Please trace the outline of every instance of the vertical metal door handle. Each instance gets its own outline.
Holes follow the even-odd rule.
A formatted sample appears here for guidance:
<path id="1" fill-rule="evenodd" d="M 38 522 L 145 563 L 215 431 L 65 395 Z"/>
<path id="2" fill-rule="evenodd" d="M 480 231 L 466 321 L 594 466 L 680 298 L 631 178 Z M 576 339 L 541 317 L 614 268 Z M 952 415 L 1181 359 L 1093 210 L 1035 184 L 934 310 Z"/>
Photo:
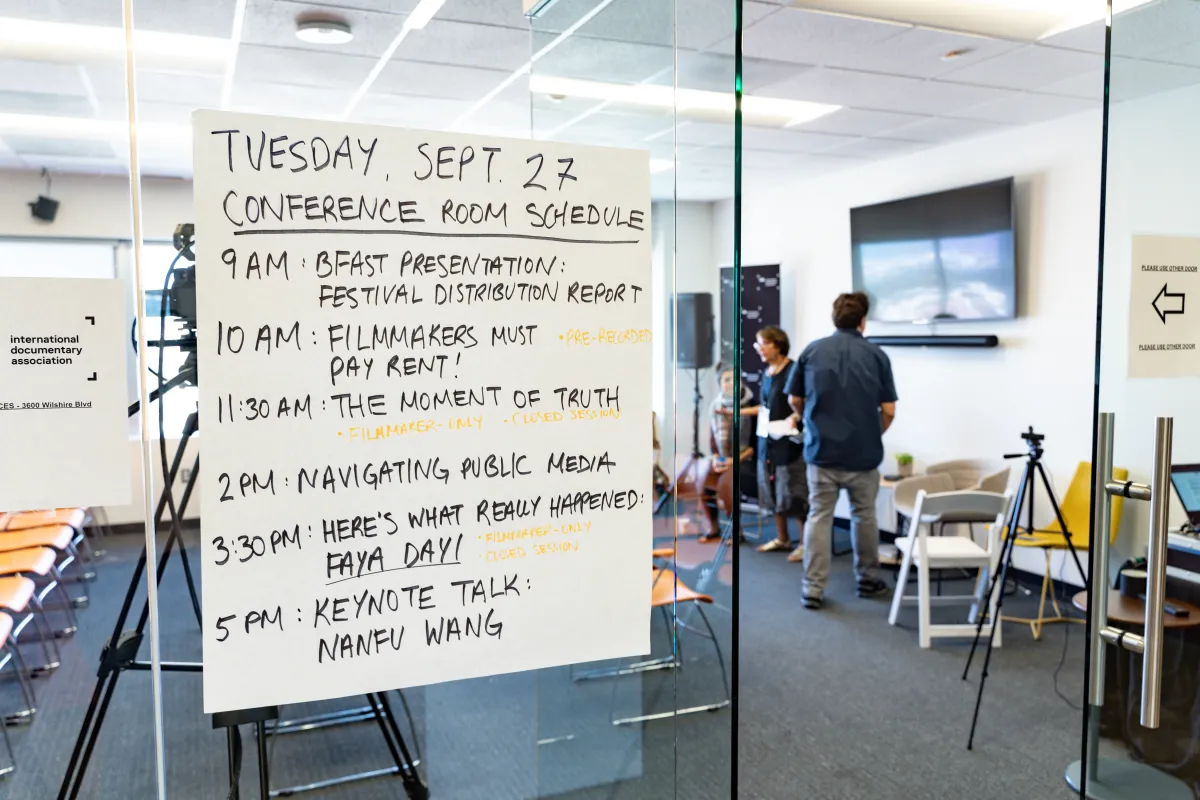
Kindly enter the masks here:
<path id="1" fill-rule="evenodd" d="M 1092 573 L 1089 582 L 1090 594 L 1088 607 L 1091 614 L 1089 682 L 1089 703 L 1097 708 L 1104 704 L 1104 643 L 1100 632 L 1107 624 L 1107 608 L 1109 577 L 1109 545 L 1111 529 L 1111 499 L 1106 485 L 1112 480 L 1113 462 L 1113 438 L 1114 416 L 1112 412 L 1101 412 L 1098 419 L 1095 456 L 1093 463 L 1093 503 L 1094 513 Z"/>
<path id="2" fill-rule="evenodd" d="M 1168 498 L 1172 449 L 1173 417 L 1158 417 L 1156 421 L 1153 475 L 1150 504 L 1151 508 L 1147 562 L 1147 582 L 1144 623 L 1145 631 L 1143 661 L 1141 719 L 1142 727 L 1156 728 L 1160 725 L 1162 663 L 1164 630 L 1164 612 L 1166 581 L 1166 559 L 1168 528 Z"/>

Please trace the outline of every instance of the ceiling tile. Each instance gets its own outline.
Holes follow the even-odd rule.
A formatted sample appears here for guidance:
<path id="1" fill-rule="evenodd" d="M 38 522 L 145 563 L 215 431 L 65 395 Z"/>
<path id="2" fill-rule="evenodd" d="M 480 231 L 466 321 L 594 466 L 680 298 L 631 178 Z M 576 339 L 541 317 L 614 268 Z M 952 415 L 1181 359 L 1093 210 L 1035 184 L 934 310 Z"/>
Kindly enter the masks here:
<path id="1" fill-rule="evenodd" d="M 434 19 L 423 29 L 411 31 L 402 42 L 397 52 L 401 57 L 409 60 L 511 71 L 527 64 L 531 55 L 531 37 L 529 32 L 516 29 Z"/>
<path id="2" fill-rule="evenodd" d="M 920 115 L 844 108 L 797 127 L 799 130 L 858 136 L 871 136 L 880 134 L 900 126 L 920 121 L 928 118 Z"/>
<path id="3" fill-rule="evenodd" d="M 1104 69 L 1099 69 L 1063 79 L 1055 80 L 1035 88 L 1038 93 L 1099 101 L 1103 100 L 1104 82 Z"/>
<path id="4" fill-rule="evenodd" d="M 83 157 L 88 158 L 112 158 L 116 155 L 111 145 L 105 141 L 85 140 L 73 140 L 34 136 L 5 135 L 4 139 L 7 145 L 15 154 L 22 156 L 31 156 L 35 155 Z"/>
<path id="5" fill-rule="evenodd" d="M 283 84 L 264 82 L 242 82 L 234 85 L 230 103 L 234 110 L 268 114 L 321 118 L 330 118 L 341 114 L 349 98 L 349 93 L 342 89 L 313 87 L 293 84 Z"/>
<path id="6" fill-rule="evenodd" d="M 855 158 L 878 159 L 889 158 L 909 154 L 929 147 L 930 143 L 913 141 L 876 138 L 862 138 L 852 140 L 822 153 L 821 155 L 842 156 Z"/>
<path id="7" fill-rule="evenodd" d="M 820 64 L 886 74 L 926 78 L 935 77 L 1019 48 L 1019 43 L 921 28 L 910 28 L 880 41 L 860 46 L 832 49 L 824 55 Z M 949 62 L 942 59 L 943 55 L 952 51 L 966 51 Z"/>
<path id="8" fill-rule="evenodd" d="M 73 95 L 83 95 L 85 91 L 76 65 L 17 59 L 0 59 L 0 90 L 39 92 Z"/>
<path id="9" fill-rule="evenodd" d="M 339 9 L 331 15 L 339 17 L 350 26 L 354 37 L 352 41 L 341 45 L 314 44 L 301 41 L 295 34 L 298 18 L 315 15 L 330 16 L 327 5 L 269 0 L 249 0 L 247 4 L 242 37 L 243 44 L 268 46 L 307 50 L 340 55 L 358 55 L 378 57 L 384 52 L 401 28 L 405 17 L 401 15 L 368 11 L 355 8 Z"/>
<path id="10" fill-rule="evenodd" d="M 322 0 L 321 5 L 337 9 L 354 9 L 386 13 L 409 14 L 421 0 Z M 469 5 L 472 0 L 455 0 L 452 4 L 448 3 L 447 5 Z M 446 5 L 438 12 L 437 17 L 446 17 Z M 290 3 L 294 0 L 272 0 L 279 3 Z"/>
<path id="11" fill-rule="evenodd" d="M 732 93 L 734 89 L 735 65 L 733 56 L 680 50 L 678 54 L 677 69 L 667 71 L 648 82 L 659 85 L 673 85 L 677 74 L 679 87 L 683 88 Z M 743 87 L 746 94 L 757 94 L 762 87 L 793 77 L 810 68 L 805 66 L 781 62 L 747 58 L 743 60 Z"/>
<path id="12" fill-rule="evenodd" d="M 1037 123 L 1070 114 L 1099 109 L 1101 105 L 1100 100 L 1031 93 L 1024 93 L 1013 97 L 964 109 L 949 115 L 966 119 L 1020 125 Z"/>
<path id="13" fill-rule="evenodd" d="M 158 0 L 144 1 L 135 3 L 135 25 L 137 29 L 227 38 L 232 35 L 233 22 L 236 0 L 204 0 L 200 2 L 165 2 Z M 120 3 L 101 0 L 104 5 L 116 6 L 120 15 Z M 81 4 L 72 2 L 63 6 L 73 7 Z M 96 5 L 95 0 L 82 5 Z"/>
<path id="14" fill-rule="evenodd" d="M 534 73 L 585 80 L 620 83 L 638 83 L 672 71 L 674 66 L 674 51 L 669 47 L 621 42 L 572 35 L 536 62 L 533 68 Z M 548 38 L 544 34 L 534 33 L 534 51 L 548 43 Z"/>
<path id="15" fill-rule="evenodd" d="M 501 26 L 524 30 L 528 30 L 531 24 L 518 3 L 500 2 L 493 0 L 453 0 L 444 4 L 437 14 L 435 18 Z M 408 0 L 407 5 L 415 7 L 417 0 Z M 386 4 L 389 0 L 378 0 L 382 4 Z"/>
<path id="16" fill-rule="evenodd" d="M 1200 41 L 1200 4 L 1189 0 L 1169 0 L 1165 2 L 1151 3 L 1117 15 L 1112 22 L 1111 46 L 1113 55 L 1134 58 L 1159 59 L 1163 53 Z"/>
<path id="17" fill-rule="evenodd" d="M 911 26 L 888 23 L 790 8 L 786 8 L 747 28 L 743 32 L 743 52 L 754 57 L 805 64 L 824 65 L 829 59 L 843 57 L 847 51 L 871 47 L 909 30 Z"/>
<path id="18" fill-rule="evenodd" d="M 467 101 L 425 97 L 419 98 L 372 92 L 367 94 L 356 108 L 353 117 L 354 122 L 383 124 L 431 129 L 441 129 L 446 127 L 471 104 Z"/>
<path id="19" fill-rule="evenodd" d="M 1049 46 L 1101 54 L 1105 53 L 1106 41 L 1106 23 L 1103 19 L 1093 23 L 1072 29 L 1065 32 L 1041 39 L 1040 43 Z"/>
<path id="20" fill-rule="evenodd" d="M 425 96 L 476 101 L 500 84 L 508 76 L 506 72 L 468 67 L 431 64 L 393 59 L 382 70 L 373 87 L 375 91 L 396 95 Z"/>
<path id="21" fill-rule="evenodd" d="M 680 126 L 677 133 L 677 140 L 680 144 L 695 145 L 714 145 L 733 146 L 734 130 L 732 123 L 726 124 L 693 122 L 685 126 Z"/>
<path id="22" fill-rule="evenodd" d="M 94 114 L 91 105 L 86 98 L 72 95 L 64 95 L 36 92 L 0 90 L 0 113 L 9 113 L 57 116 L 90 117 Z"/>
<path id="23" fill-rule="evenodd" d="M 678 26 L 675 40 L 680 48 L 691 49 L 705 49 L 732 36 L 735 31 L 734 4 L 726 0 L 676 0 L 675 5 Z M 779 6 L 767 3 L 744 0 L 742 14 L 743 29 L 756 24 L 779 11 Z"/>
<path id="24" fill-rule="evenodd" d="M 576 31 L 576 35 L 635 43 L 671 46 L 675 38 L 675 8 L 672 2 L 645 2 L 641 0 L 613 0 Z M 530 24 L 537 34 L 540 41 L 548 41 L 574 25 L 590 13 L 597 5 L 596 0 L 556 0 Z M 704 0 L 690 0 L 696 3 Z M 733 7 L 729 4 L 730 14 Z"/>
<path id="25" fill-rule="evenodd" d="M 207 108 L 219 107 L 222 87 L 222 78 L 218 76 L 171 73 L 142 69 L 137 72 L 137 95 L 139 101 L 175 103 Z M 114 64 L 88 66 L 88 74 L 96 95 L 102 103 L 106 101 L 115 101 L 123 106 L 125 99 L 125 80 L 122 67 Z"/>
<path id="26" fill-rule="evenodd" d="M 765 88 L 762 93 L 768 96 L 827 103 L 857 108 L 923 115 L 944 114 L 980 103 L 998 100 L 1015 93 L 1009 90 L 870 73 L 832 68 L 819 68 Z"/>
<path id="27" fill-rule="evenodd" d="M 1013 126 L 989 122 L 965 119 L 943 118 L 933 118 L 891 130 L 888 135 L 892 137 L 929 143 L 944 143 L 952 140 L 969 138 L 973 136 L 996 132 Z"/>
<path id="28" fill-rule="evenodd" d="M 943 75 L 942 80 L 975 85 L 1022 90 L 1030 90 L 1044 84 L 1048 75 L 1063 78 L 1092 71 L 1103 66 L 1103 55 L 1036 45 L 1025 45 L 984 61 L 955 69 Z"/>
<path id="29" fill-rule="evenodd" d="M 800 129 L 771 129 L 746 126 L 743 130 L 743 147 L 766 151 L 772 151 L 792 153 L 811 153 L 829 149 L 846 143 L 854 138 L 832 134 L 811 132 Z"/>
<path id="30" fill-rule="evenodd" d="M 377 61 L 373 58 L 285 48 L 244 45 L 240 48 L 236 66 L 235 83 L 252 80 L 258 82 L 303 85 L 321 88 L 344 88 L 352 90 L 360 85 Z"/>

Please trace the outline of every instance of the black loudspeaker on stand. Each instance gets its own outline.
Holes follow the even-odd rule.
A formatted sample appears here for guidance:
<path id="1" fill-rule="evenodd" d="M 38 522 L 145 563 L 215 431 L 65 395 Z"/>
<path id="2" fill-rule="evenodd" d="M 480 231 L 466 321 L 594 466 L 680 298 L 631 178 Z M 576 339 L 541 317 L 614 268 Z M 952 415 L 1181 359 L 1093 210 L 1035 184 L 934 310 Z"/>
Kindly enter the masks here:
<path id="1" fill-rule="evenodd" d="M 975 634 L 962 678 L 967 681 L 972 662 L 982 636 L 982 632 L 993 597 L 999 591 L 989 633 L 967 746 L 972 750 L 983 695 L 994 647 L 995 632 L 1001 623 L 1004 589 L 1012 562 L 1023 509 L 1026 514 L 1025 531 L 1035 532 L 1035 501 L 1036 479 L 1039 478 L 1053 509 L 1055 517 L 1080 575 L 1085 577 L 1085 589 L 1087 585 L 1086 574 L 1072 540 L 1071 535 L 1041 461 L 1044 451 L 1041 445 L 1045 435 L 1035 433 L 1032 427 L 1020 436 L 1028 445 L 1028 453 L 1006 454 L 1005 459 L 1026 458 L 1026 465 L 1003 532 L 1004 536 L 1000 557 L 1001 568 L 992 575 L 987 594 L 979 610 Z"/>
<path id="2" fill-rule="evenodd" d="M 700 409 L 702 398 L 700 387 L 700 370 L 712 366 L 715 340 L 715 329 L 713 311 L 713 296 L 709 293 L 678 294 L 676 320 L 677 341 L 676 368 L 690 368 L 693 372 L 693 425 L 692 448 L 687 461 L 669 488 L 657 501 L 653 512 L 659 513 L 669 499 L 674 496 L 681 481 L 690 476 L 697 483 L 700 461 L 703 457 L 700 447 Z"/>

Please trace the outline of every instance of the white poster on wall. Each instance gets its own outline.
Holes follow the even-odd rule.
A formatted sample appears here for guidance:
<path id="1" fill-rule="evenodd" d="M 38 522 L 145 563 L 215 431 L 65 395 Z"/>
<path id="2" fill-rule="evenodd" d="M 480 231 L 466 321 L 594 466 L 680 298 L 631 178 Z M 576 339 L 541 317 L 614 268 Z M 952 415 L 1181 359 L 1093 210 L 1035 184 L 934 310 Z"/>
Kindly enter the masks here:
<path id="1" fill-rule="evenodd" d="M 1130 293 L 1129 348 L 1129 377 L 1171 377 L 1200 375 L 1200 271 L 1200 238 L 1171 236 L 1138 235 L 1132 238 L 1132 276 Z"/>
<path id="2" fill-rule="evenodd" d="M 40 278 L 0 278 L 0 340 L 4 348 L 0 371 L 0 511 L 128 504 L 131 493 L 127 415 L 125 300 L 124 282 L 108 279 Z"/>
<path id="3" fill-rule="evenodd" d="M 649 164 L 644 152 L 218 112 L 197 112 L 194 118 L 201 436 L 204 442 L 203 519 L 204 704 L 207 712 L 289 703 L 643 653 L 649 650 L 652 442 Z"/>

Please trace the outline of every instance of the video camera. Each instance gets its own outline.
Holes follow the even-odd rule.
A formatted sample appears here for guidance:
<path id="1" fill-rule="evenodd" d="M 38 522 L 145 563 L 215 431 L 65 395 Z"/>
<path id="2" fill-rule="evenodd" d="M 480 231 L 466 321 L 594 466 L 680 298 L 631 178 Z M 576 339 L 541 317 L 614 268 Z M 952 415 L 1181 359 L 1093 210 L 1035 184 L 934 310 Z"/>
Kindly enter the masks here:
<path id="1" fill-rule="evenodd" d="M 1004 459 L 1011 459 L 1020 458 L 1028 456 L 1036 460 L 1042 456 L 1044 451 L 1041 445 L 1045 438 L 1044 434 L 1036 433 L 1031 425 L 1026 431 L 1019 435 L 1027 444 L 1028 450 L 1026 453 L 1005 454 Z"/>
<path id="2" fill-rule="evenodd" d="M 146 304 L 147 333 L 155 337 L 161 329 L 159 317 L 171 317 L 177 323 L 176 338 L 147 338 L 145 344 L 149 347 L 177 347 L 186 354 L 185 362 L 175 377 L 162 376 L 164 380 L 171 386 L 197 383 L 196 353 L 197 343 L 195 247 L 195 228 L 191 222 L 177 225 L 173 235 L 173 246 L 178 254 L 169 284 L 162 289 L 146 289 Z M 137 322 L 135 317 L 131 334 L 134 351 L 138 349 Z"/>

